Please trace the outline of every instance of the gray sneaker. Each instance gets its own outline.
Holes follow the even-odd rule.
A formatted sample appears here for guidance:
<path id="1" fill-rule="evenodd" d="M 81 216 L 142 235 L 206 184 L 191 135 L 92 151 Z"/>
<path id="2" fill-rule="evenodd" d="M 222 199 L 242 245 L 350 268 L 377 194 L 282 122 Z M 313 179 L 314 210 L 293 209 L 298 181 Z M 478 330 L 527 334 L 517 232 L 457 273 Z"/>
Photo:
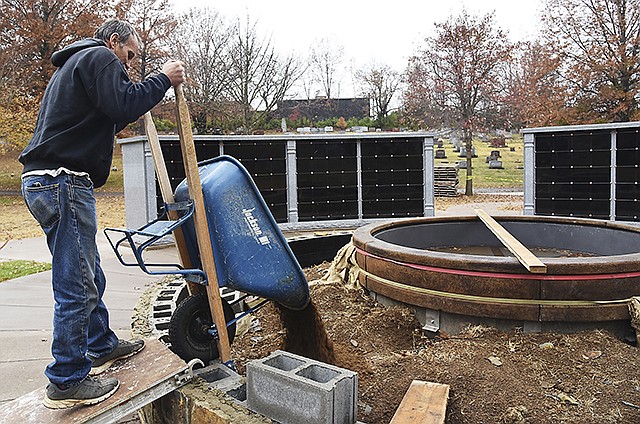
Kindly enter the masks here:
<path id="1" fill-rule="evenodd" d="M 128 341 L 120 339 L 115 349 L 110 353 L 100 358 L 92 358 L 92 368 L 88 375 L 98 375 L 105 371 L 118 360 L 130 357 L 141 351 L 144 347 L 144 340 L 136 340 Z"/>
<path id="2" fill-rule="evenodd" d="M 47 386 L 45 396 L 42 404 L 49 409 L 63 409 L 73 407 L 79 405 L 92 405 L 100 402 L 106 399 L 116 392 L 119 386 L 119 381 L 115 378 L 107 378 L 101 379 L 93 377 L 86 377 L 83 381 L 76 385 L 71 386 L 64 390 L 52 383 Z"/>

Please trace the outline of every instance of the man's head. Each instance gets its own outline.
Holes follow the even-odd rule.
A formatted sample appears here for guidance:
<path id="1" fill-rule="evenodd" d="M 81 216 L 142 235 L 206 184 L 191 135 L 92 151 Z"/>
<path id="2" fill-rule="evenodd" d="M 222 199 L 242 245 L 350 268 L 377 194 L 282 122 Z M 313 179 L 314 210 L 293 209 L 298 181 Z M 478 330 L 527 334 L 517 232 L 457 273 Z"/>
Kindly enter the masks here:
<path id="1" fill-rule="evenodd" d="M 131 63 L 138 52 L 140 42 L 140 38 L 136 31 L 129 23 L 122 21 L 113 19 L 105 22 L 97 29 L 94 35 L 95 38 L 102 40 L 106 43 L 108 48 L 112 50 L 127 69 L 129 69 Z"/>

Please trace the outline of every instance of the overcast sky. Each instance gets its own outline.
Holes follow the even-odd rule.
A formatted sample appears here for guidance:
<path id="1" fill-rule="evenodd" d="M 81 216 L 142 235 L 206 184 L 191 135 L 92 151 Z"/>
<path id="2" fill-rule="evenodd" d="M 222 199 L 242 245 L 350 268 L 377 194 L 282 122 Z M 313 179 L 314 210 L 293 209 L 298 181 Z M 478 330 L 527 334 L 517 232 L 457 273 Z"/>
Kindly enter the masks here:
<path id="1" fill-rule="evenodd" d="M 514 42 L 535 36 L 539 20 L 538 15 L 542 0 L 466 0 L 458 1 L 436 0 L 396 0 L 384 2 L 337 0 L 320 0 L 316 2 L 305 2 L 289 0 L 230 0 L 222 1 L 200 0 L 175 0 L 176 10 L 184 11 L 191 7 L 208 7 L 218 11 L 227 18 L 249 17 L 256 22 L 259 33 L 271 37 L 275 48 L 281 52 L 291 51 L 305 58 L 315 40 L 326 38 L 342 44 L 345 59 L 344 66 L 355 65 L 365 65 L 372 62 L 389 65 L 399 72 L 404 71 L 409 57 L 413 55 L 426 37 L 433 34 L 434 23 L 444 21 L 451 15 L 458 15 L 464 7 L 470 14 L 481 15 L 494 11 L 497 24 L 507 32 Z M 353 93 L 344 92 L 348 97 Z"/>

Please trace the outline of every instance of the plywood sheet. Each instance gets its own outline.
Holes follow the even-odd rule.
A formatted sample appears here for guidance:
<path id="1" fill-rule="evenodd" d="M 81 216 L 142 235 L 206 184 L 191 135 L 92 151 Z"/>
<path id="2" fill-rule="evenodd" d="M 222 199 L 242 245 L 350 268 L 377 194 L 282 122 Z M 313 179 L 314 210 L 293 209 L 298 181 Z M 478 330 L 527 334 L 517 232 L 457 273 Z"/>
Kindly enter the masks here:
<path id="1" fill-rule="evenodd" d="M 29 423 L 38 424 L 57 423 L 89 423 L 112 412 L 113 421 L 118 419 L 117 413 L 128 403 L 150 402 L 156 399 L 145 395 L 160 383 L 171 379 L 188 368 L 185 362 L 171 351 L 159 340 L 149 339 L 141 352 L 128 359 L 118 362 L 102 375 L 119 378 L 120 386 L 116 393 L 103 402 L 90 406 L 79 406 L 62 410 L 51 410 L 41 405 L 45 390 L 44 386 L 3 405 L 0 410 L 0 422 L 8 424 L 18 423 L 22 424 Z"/>

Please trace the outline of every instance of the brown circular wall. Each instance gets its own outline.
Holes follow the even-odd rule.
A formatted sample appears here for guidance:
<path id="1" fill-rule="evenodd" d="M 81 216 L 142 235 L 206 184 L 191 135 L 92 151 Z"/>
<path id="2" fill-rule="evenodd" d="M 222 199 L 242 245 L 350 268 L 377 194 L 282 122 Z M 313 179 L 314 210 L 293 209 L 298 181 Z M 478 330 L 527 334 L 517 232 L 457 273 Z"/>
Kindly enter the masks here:
<path id="1" fill-rule="evenodd" d="M 481 246 L 500 249 L 501 243 L 477 217 L 419 218 L 365 226 L 355 231 L 353 237 L 361 283 L 371 291 L 397 301 L 422 308 L 467 316 L 541 322 L 592 322 L 628 320 L 628 298 L 640 295 L 640 228 L 603 221 L 570 218 L 515 216 L 495 219 L 528 248 L 584 254 L 589 256 L 555 257 L 541 258 L 547 267 L 547 274 L 530 274 L 515 257 L 454 253 L 457 247 Z M 448 252 L 436 251 L 445 246 L 452 247 Z"/>

